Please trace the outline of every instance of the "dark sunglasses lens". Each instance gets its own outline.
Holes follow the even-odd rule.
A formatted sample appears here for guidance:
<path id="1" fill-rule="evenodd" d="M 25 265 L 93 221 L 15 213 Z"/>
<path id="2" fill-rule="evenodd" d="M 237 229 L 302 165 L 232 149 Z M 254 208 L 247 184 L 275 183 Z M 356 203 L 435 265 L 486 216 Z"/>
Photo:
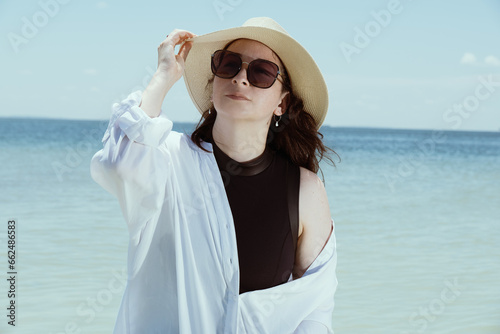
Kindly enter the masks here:
<path id="1" fill-rule="evenodd" d="M 256 60 L 251 63 L 248 73 L 248 79 L 251 84 L 257 87 L 262 88 L 268 88 L 272 86 L 274 82 L 277 77 L 279 69 L 276 64 L 263 60 Z"/>
<path id="2" fill-rule="evenodd" d="M 218 50 L 214 55 L 212 59 L 212 72 L 217 76 L 223 78 L 231 78 L 235 76 L 239 71 L 241 64 L 242 64 L 241 59 L 238 55 L 226 52 L 222 50 Z"/>

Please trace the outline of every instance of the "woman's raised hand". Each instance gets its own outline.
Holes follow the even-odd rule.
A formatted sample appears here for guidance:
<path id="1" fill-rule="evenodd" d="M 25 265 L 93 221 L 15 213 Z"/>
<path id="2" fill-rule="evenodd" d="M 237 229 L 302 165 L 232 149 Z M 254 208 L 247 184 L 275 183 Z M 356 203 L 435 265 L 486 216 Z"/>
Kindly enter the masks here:
<path id="1" fill-rule="evenodd" d="M 185 61 L 193 43 L 187 40 L 196 36 L 197 35 L 185 30 L 174 29 L 158 47 L 158 67 L 157 71 L 167 76 L 171 80 L 175 82 L 181 78 L 184 70 Z M 175 54 L 175 47 L 181 44 L 178 54 Z"/>
<path id="2" fill-rule="evenodd" d="M 185 65 L 185 61 L 193 43 L 186 40 L 196 36 L 192 33 L 188 31 L 175 29 L 172 33 L 170 33 L 162 43 L 158 46 L 158 67 L 150 82 L 144 91 L 139 106 L 151 117 L 157 117 L 161 111 L 161 107 L 166 95 L 172 86 L 182 77 Z M 178 54 L 174 54 L 176 45 L 181 45 Z"/>

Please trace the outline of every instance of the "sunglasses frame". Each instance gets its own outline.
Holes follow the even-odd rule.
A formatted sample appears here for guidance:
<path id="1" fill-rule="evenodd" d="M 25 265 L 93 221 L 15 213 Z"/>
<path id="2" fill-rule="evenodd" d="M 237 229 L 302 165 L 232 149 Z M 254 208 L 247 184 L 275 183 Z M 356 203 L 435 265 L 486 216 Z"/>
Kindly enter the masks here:
<path id="1" fill-rule="evenodd" d="M 271 61 L 264 59 L 255 59 L 250 62 L 244 62 L 240 54 L 227 50 L 221 49 L 215 51 L 211 56 L 211 67 L 212 73 L 216 76 L 220 78 L 227 79 L 231 79 L 238 75 L 242 68 L 243 64 L 247 63 L 247 79 L 250 84 L 255 87 L 263 89 L 267 89 L 273 86 L 276 81 L 277 80 L 283 84 L 283 82 L 277 78 L 280 74 L 282 76 L 279 65 Z M 265 87 L 261 87 L 257 86 L 250 82 L 249 75 L 249 70 L 252 63 L 257 62 L 255 61 L 269 63 L 274 65 L 277 69 L 277 73 L 273 81 L 269 86 Z M 214 56 L 219 52 L 223 52 L 235 55 L 240 59 L 241 64 L 240 64 L 237 72 L 233 76 L 229 77 L 222 77 L 216 74 L 214 70 Z"/>

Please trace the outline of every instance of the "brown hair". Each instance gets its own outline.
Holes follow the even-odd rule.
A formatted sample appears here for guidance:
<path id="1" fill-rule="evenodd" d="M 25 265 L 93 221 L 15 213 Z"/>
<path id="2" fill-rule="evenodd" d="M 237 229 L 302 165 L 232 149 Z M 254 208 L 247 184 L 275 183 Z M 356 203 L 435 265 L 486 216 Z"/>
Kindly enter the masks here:
<path id="1" fill-rule="evenodd" d="M 285 97 L 285 110 L 280 120 L 280 124 L 277 128 L 274 122 L 271 122 L 268 133 L 267 140 L 267 145 L 278 151 L 280 151 L 290 158 L 293 163 L 316 173 L 320 170 L 319 163 L 325 157 L 335 168 L 335 164 L 329 155 L 329 151 L 338 156 L 340 161 L 340 156 L 332 149 L 324 145 L 322 141 L 323 136 L 317 129 L 317 124 L 314 118 L 304 109 L 303 100 L 294 94 L 286 69 L 284 67 L 282 77 L 283 79 L 282 92 L 289 92 Z M 210 108 L 204 111 L 197 125 L 195 130 L 191 135 L 191 140 L 199 147 L 203 150 L 209 152 L 202 147 L 201 141 L 212 142 L 212 131 L 216 118 L 217 112 L 212 103 Z M 207 82 L 206 89 L 211 89 L 214 79 L 213 75 Z M 232 40 L 223 48 L 226 49 L 236 40 Z M 279 56 L 273 52 L 277 57 L 279 60 Z"/>

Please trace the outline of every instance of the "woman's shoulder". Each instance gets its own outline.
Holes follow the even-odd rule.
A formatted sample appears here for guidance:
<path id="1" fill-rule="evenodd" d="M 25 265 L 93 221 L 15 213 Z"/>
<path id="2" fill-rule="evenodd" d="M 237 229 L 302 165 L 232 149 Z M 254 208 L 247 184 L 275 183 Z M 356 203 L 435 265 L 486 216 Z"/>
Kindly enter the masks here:
<path id="1" fill-rule="evenodd" d="M 301 195 L 303 195 L 307 198 L 312 202 L 316 201 L 314 199 L 318 200 L 318 199 L 327 204 L 327 201 L 325 201 L 327 198 L 326 190 L 323 182 L 316 173 L 304 167 L 299 167 L 300 171 L 300 189 Z"/>
<path id="2" fill-rule="evenodd" d="M 304 167 L 299 167 L 300 173 L 300 192 L 301 198 L 303 198 L 311 205 L 306 205 L 307 208 L 316 207 L 312 204 L 319 204 L 318 201 L 323 202 L 326 198 L 326 190 L 324 185 L 322 181 L 316 173 Z"/>
<path id="3" fill-rule="evenodd" d="M 322 181 L 316 173 L 303 167 L 299 167 L 300 169 L 299 214 L 301 223 L 304 228 L 310 227 L 312 227 L 317 224 L 326 224 L 329 220 L 330 213 L 327 195 L 325 187 Z"/>

